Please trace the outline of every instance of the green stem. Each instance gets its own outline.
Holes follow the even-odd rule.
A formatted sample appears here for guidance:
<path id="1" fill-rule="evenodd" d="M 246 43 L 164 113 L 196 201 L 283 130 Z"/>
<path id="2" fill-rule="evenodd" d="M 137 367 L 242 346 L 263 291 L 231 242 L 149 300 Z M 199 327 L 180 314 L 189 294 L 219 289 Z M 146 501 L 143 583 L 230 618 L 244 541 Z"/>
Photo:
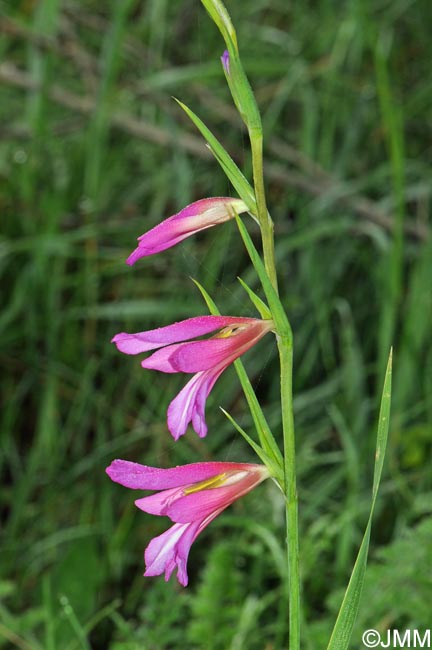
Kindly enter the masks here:
<path id="1" fill-rule="evenodd" d="M 257 214 L 261 229 L 264 259 L 266 271 L 275 290 L 278 291 L 278 287 L 275 260 L 274 251 L 274 227 L 273 222 L 268 212 L 266 204 L 263 170 L 263 144 L 262 129 L 249 129 L 249 136 L 251 145 L 253 172 L 254 184 L 257 207 Z"/>
<path id="2" fill-rule="evenodd" d="M 280 383 L 284 454 L 284 470 L 287 536 L 287 558 L 289 574 L 289 650 L 300 650 L 300 586 L 299 563 L 298 522 L 298 505 L 296 481 L 296 464 L 292 385 L 293 363 L 293 337 L 291 327 L 281 304 L 279 314 L 274 314 L 277 333 L 280 362 Z M 265 270 L 276 293 L 278 292 L 274 248 L 274 232 L 273 223 L 266 206 L 263 170 L 262 139 L 262 128 L 249 129 L 252 154 L 254 184 L 257 206 L 258 218 L 261 228 Z"/>
<path id="3" fill-rule="evenodd" d="M 290 330 L 286 335 L 280 336 L 278 342 L 281 376 L 281 402 L 284 445 L 284 464 L 286 508 L 287 542 L 288 563 L 289 571 L 289 650 L 299 650 L 300 646 L 300 585 L 299 562 L 298 523 L 298 503 L 296 481 L 295 435 L 294 430 L 292 383 L 293 356 L 292 334 Z"/>

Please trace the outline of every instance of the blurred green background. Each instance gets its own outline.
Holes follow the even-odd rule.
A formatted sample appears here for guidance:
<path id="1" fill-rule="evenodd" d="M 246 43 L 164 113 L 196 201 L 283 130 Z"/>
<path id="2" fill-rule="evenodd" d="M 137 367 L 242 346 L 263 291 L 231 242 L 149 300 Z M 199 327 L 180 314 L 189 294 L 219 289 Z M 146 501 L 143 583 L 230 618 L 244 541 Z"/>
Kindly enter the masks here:
<path id="1" fill-rule="evenodd" d="M 235 276 L 257 285 L 233 223 L 201 234 L 168 251 L 128 268 L 124 263 L 139 234 L 195 199 L 232 193 L 221 170 L 171 96 L 188 103 L 217 135 L 250 178 L 248 142 L 230 100 L 219 60 L 223 42 L 198 0 L 108 0 L 4 0 L 0 2 L 0 91 L 1 453 L 0 649 L 32 650 L 241 650 L 278 650 L 287 646 L 287 605 L 284 587 L 284 520 L 281 499 L 272 484 L 265 484 L 219 517 L 193 546 L 189 562 L 190 586 L 182 590 L 174 580 L 143 579 L 143 550 L 150 538 L 166 529 L 168 521 L 139 512 L 133 505 L 134 494 L 109 481 L 103 470 L 116 457 L 165 467 L 205 459 L 253 461 L 253 456 L 217 407 L 221 404 L 253 432 L 241 390 L 232 368 L 221 377 L 208 402 L 209 436 L 202 442 L 192 431 L 175 445 L 165 427 L 166 408 L 186 378 L 141 370 L 138 359 L 121 356 L 109 342 L 119 330 L 139 331 L 207 311 L 188 276 L 199 278 L 225 314 L 256 315 Z M 295 400 L 298 453 L 302 577 L 305 612 L 304 649 L 325 648 L 364 529 L 369 508 L 378 401 L 389 347 L 394 344 L 394 393 L 388 457 L 374 524 L 370 563 L 352 648 L 360 648 L 361 630 L 430 626 L 432 591 L 432 359 L 431 332 L 432 240 L 430 233 L 432 136 L 431 3 L 427 0 L 357 0 L 335 1 L 245 0 L 227 3 L 238 32 L 243 58 L 263 114 L 268 202 L 276 224 L 276 244 L 282 294 L 295 331 Z M 280 432 L 277 361 L 270 337 L 245 357 L 245 364 L 275 432 Z"/>

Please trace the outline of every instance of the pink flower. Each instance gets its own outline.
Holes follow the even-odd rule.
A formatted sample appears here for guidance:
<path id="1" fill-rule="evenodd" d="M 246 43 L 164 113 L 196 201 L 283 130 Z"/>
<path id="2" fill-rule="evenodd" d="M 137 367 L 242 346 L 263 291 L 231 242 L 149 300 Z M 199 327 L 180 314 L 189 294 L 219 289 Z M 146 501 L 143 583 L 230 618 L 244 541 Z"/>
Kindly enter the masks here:
<path id="1" fill-rule="evenodd" d="M 165 581 L 169 579 L 173 571 L 177 566 L 177 580 L 184 586 L 188 584 L 187 561 L 191 545 L 204 528 L 227 507 L 237 499 L 250 491 L 269 476 L 269 472 L 264 465 L 224 462 L 207 462 L 191 464 L 168 469 L 161 469 L 121 460 L 114 460 L 106 471 L 112 480 L 128 488 L 159 491 L 153 495 L 135 500 L 137 507 L 147 513 L 169 517 L 174 525 L 161 535 L 151 540 L 145 551 L 146 576 L 156 576 L 165 573 Z"/>
<path id="2" fill-rule="evenodd" d="M 185 433 L 190 422 L 198 435 L 203 438 L 207 432 L 205 417 L 205 402 L 216 381 L 224 370 L 236 359 L 245 352 L 274 327 L 273 321 L 248 318 L 209 315 L 187 319 L 162 328 L 134 334 L 118 333 L 112 340 L 120 351 L 127 354 L 136 354 L 160 348 L 140 364 L 145 368 L 158 370 L 167 373 L 196 373 L 169 405 L 167 416 L 169 430 L 176 440 Z M 217 334 L 208 339 L 178 343 L 215 331 L 219 330 Z"/>
<path id="3" fill-rule="evenodd" d="M 242 200 L 226 197 L 217 197 L 199 200 L 187 206 L 179 212 L 165 220 L 138 238 L 139 245 L 126 260 L 127 264 L 132 265 L 140 258 L 158 253 L 175 245 L 184 239 L 198 232 L 229 220 L 235 216 L 248 210 L 246 205 Z"/>

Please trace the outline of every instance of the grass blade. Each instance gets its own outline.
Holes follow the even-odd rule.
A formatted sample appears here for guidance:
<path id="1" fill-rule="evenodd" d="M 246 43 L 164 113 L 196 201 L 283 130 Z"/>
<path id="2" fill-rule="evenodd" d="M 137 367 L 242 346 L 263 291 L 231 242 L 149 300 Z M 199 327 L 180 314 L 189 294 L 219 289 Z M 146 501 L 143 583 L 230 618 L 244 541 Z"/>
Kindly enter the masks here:
<path id="1" fill-rule="evenodd" d="M 257 310 L 260 314 L 261 318 L 265 319 L 271 319 L 272 315 L 269 309 L 262 299 L 243 281 L 241 277 L 237 278 L 241 285 L 248 295 L 251 301 Z"/>
<path id="2" fill-rule="evenodd" d="M 283 490 L 284 480 L 283 468 L 279 463 L 275 463 L 274 459 L 269 456 L 245 431 L 236 421 L 224 408 L 220 407 L 221 410 L 234 427 L 250 445 L 258 456 L 269 468 L 271 467 L 272 474 Z"/>
<path id="3" fill-rule="evenodd" d="M 373 514 L 382 472 L 388 435 L 391 398 L 392 351 L 390 351 L 384 383 L 378 425 L 371 508 L 367 525 L 346 592 L 328 645 L 326 650 L 347 650 L 355 621 L 358 612 L 366 568 Z"/>

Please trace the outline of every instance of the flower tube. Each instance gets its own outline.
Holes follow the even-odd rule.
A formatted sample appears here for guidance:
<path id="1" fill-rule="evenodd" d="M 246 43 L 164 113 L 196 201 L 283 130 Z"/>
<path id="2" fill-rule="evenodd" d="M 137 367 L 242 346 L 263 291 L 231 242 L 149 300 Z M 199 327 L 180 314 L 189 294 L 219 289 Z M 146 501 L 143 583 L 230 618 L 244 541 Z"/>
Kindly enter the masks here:
<path id="1" fill-rule="evenodd" d="M 265 466 L 256 464 L 223 462 L 207 462 L 191 464 L 168 469 L 160 469 L 122 460 L 114 460 L 106 470 L 109 477 L 115 482 L 132 489 L 155 490 L 155 494 L 135 500 L 137 507 L 147 513 L 169 517 L 174 524 L 165 532 L 151 540 L 145 551 L 145 576 L 156 576 L 164 573 L 166 582 L 177 567 L 177 580 L 184 586 L 188 584 L 187 561 L 192 543 L 208 524 L 233 502 L 250 491 L 269 476 L 269 472 Z"/>
<path id="2" fill-rule="evenodd" d="M 142 257 L 149 256 L 170 248 L 195 233 L 227 221 L 235 216 L 248 210 L 246 205 L 242 200 L 225 197 L 213 197 L 199 200 L 187 206 L 179 212 L 165 220 L 138 238 L 138 246 L 126 260 L 127 264 L 132 265 Z"/>
<path id="3" fill-rule="evenodd" d="M 194 375 L 170 404 L 167 412 L 168 428 L 176 440 L 185 433 L 190 422 L 198 435 L 203 438 L 207 432 L 207 426 L 205 420 L 205 406 L 206 400 L 215 383 L 224 370 L 236 359 L 258 342 L 265 334 L 273 329 L 273 321 L 248 318 L 209 315 L 184 320 L 162 328 L 133 334 L 119 333 L 112 340 L 120 351 L 127 354 L 137 354 L 156 349 L 154 353 L 141 363 L 144 368 L 157 370 L 167 373 L 194 373 Z M 219 330 L 211 338 L 195 341 L 188 340 L 209 333 Z"/>

